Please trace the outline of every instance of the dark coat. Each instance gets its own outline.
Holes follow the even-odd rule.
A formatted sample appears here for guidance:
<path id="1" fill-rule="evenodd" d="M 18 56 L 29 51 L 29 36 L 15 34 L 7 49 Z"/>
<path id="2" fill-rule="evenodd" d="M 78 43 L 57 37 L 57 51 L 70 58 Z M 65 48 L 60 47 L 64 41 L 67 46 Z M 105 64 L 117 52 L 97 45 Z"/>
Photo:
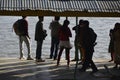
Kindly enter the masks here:
<path id="1" fill-rule="evenodd" d="M 81 44 L 84 49 L 89 50 L 94 52 L 95 41 L 96 41 L 97 36 L 93 29 L 88 27 L 89 28 L 83 28 L 82 31 L 82 44 Z"/>
<path id="2" fill-rule="evenodd" d="M 36 25 L 35 34 L 35 40 L 38 41 L 44 40 L 47 35 L 46 32 L 46 30 L 43 30 L 43 23 L 39 21 L 38 21 Z"/>

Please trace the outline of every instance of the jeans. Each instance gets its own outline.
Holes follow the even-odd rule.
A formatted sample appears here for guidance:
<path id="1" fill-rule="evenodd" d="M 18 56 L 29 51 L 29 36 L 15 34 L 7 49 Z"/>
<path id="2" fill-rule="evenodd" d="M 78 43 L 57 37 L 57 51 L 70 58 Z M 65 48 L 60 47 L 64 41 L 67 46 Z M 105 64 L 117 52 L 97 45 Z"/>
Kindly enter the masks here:
<path id="1" fill-rule="evenodd" d="M 42 49 L 43 40 L 39 41 L 37 41 L 37 45 L 36 52 L 36 59 L 41 59 Z"/>
<path id="2" fill-rule="evenodd" d="M 59 44 L 59 39 L 54 37 L 52 37 L 51 44 L 50 54 L 50 58 L 53 58 L 53 55 L 55 60 L 57 57 Z"/>

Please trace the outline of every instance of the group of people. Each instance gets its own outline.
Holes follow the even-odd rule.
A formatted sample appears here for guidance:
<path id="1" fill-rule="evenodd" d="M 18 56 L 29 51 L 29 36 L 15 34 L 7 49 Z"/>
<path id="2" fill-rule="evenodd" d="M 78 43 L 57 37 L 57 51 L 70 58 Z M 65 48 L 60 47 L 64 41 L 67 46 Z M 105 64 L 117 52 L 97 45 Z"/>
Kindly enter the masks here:
<path id="1" fill-rule="evenodd" d="M 30 39 L 28 31 L 28 21 L 26 20 L 27 16 L 22 16 L 22 19 L 17 20 L 13 25 L 14 30 L 16 34 L 17 36 L 18 34 L 19 39 L 20 53 L 20 58 L 18 59 L 25 59 L 24 55 L 23 54 L 23 42 L 25 42 L 27 47 L 28 53 L 27 61 L 28 60 L 33 60 L 33 58 L 31 56 L 31 50 L 30 52 L 31 48 L 30 43 Z M 47 35 L 46 30 L 43 29 L 43 23 L 42 23 L 44 19 L 44 17 L 42 16 L 38 16 L 39 21 L 37 22 L 35 30 L 35 40 L 37 44 L 36 53 L 36 62 L 43 62 L 46 60 L 42 60 L 41 56 L 42 52 L 42 47 L 43 41 Z"/>
<path id="2" fill-rule="evenodd" d="M 80 59 L 82 64 L 82 68 L 78 70 L 84 72 L 85 72 L 87 68 L 88 69 L 90 66 L 92 69 L 92 73 L 99 71 L 98 70 L 92 59 L 93 54 L 94 50 L 94 46 L 96 45 L 96 41 L 97 35 L 92 28 L 89 27 L 89 21 L 87 20 L 80 20 L 79 23 L 79 25 L 75 26 L 74 28 L 73 26 L 73 31 L 74 29 L 76 34 L 74 43 L 75 47 L 75 59 L 74 57 L 73 61 L 79 60 L 78 50 L 80 53 Z"/>
<path id="3" fill-rule="evenodd" d="M 94 51 L 94 46 L 96 45 L 96 41 L 97 35 L 92 28 L 89 27 L 89 21 L 87 20 L 79 20 L 79 24 L 72 28 L 75 32 L 76 34 L 74 43 L 75 49 L 75 58 L 72 60 L 75 61 L 80 59 L 82 64 L 82 68 L 79 69 L 79 71 L 86 71 L 87 68 L 91 67 L 92 69 L 92 73 L 97 72 L 98 70 L 92 59 L 92 58 Z M 67 66 L 69 66 L 70 62 L 70 50 L 72 47 L 71 43 L 70 42 L 70 37 L 72 37 L 72 35 L 71 31 L 69 27 L 70 21 L 66 19 L 67 20 L 64 20 L 63 24 L 60 24 L 59 22 L 60 18 L 59 16 L 55 16 L 53 21 L 50 23 L 49 28 L 51 31 L 51 43 L 50 54 L 49 59 L 57 60 L 57 66 L 59 66 L 62 53 L 65 48 L 65 58 L 67 61 Z M 30 55 L 30 38 L 28 32 L 28 24 L 26 18 L 26 16 L 22 16 L 22 19 L 19 20 L 15 22 L 13 26 L 16 26 L 18 25 L 22 27 L 22 32 L 19 32 L 20 28 L 18 29 L 17 29 L 14 27 L 14 29 L 16 33 L 19 37 L 20 47 L 20 59 L 24 58 L 23 53 L 23 47 L 22 49 L 23 40 L 26 44 L 28 49 L 28 55 L 27 60 L 33 60 Z M 44 18 L 43 16 L 38 16 L 39 21 L 37 22 L 35 30 L 35 41 L 37 42 L 36 53 L 36 62 L 43 62 L 46 60 L 43 60 L 41 56 L 42 54 L 42 46 L 43 42 L 45 39 L 47 35 L 47 31 L 43 28 L 43 24 Z M 116 23 L 115 26 L 114 30 L 110 31 L 113 33 L 111 35 L 110 33 L 111 39 L 110 45 L 109 52 L 111 52 L 112 57 L 112 61 L 114 57 L 114 59 L 116 64 L 116 68 L 120 61 L 118 63 L 117 60 L 118 59 L 120 58 L 118 54 L 119 50 L 118 45 L 115 46 L 115 44 L 120 44 L 119 39 L 120 35 L 118 34 L 120 31 L 119 32 L 120 23 Z M 114 51 L 113 48 L 113 41 L 114 43 Z M 78 53 L 80 53 L 80 58 L 78 54 Z M 113 54 L 114 52 L 114 56 L 113 58 Z M 112 44 L 112 48 L 111 46 Z M 116 52 L 117 54 L 115 54 Z M 118 58 L 115 58 L 116 57 Z"/>
<path id="4" fill-rule="evenodd" d="M 111 60 L 108 62 L 114 61 L 115 65 L 114 68 L 118 68 L 118 66 L 120 63 L 120 48 L 119 50 L 120 46 L 120 23 L 115 23 L 115 25 L 113 29 L 110 29 L 109 35 L 110 37 L 110 41 L 109 45 L 108 52 L 111 53 Z"/>
<path id="5" fill-rule="evenodd" d="M 50 24 L 49 28 L 51 31 L 51 40 L 50 57 L 48 58 L 52 59 L 57 60 L 57 66 L 59 66 L 62 53 L 65 48 L 65 58 L 67 61 L 67 66 L 69 66 L 70 62 L 70 50 L 72 47 L 71 43 L 70 42 L 70 37 L 72 37 L 72 35 L 71 31 L 69 27 L 70 21 L 66 19 L 67 20 L 64 20 L 63 24 L 61 24 L 59 23 L 60 17 L 56 16 L 55 16 L 53 21 Z M 89 21 L 85 20 L 80 20 L 79 25 L 75 26 L 74 30 L 76 31 L 75 44 L 75 48 L 76 48 L 80 49 L 80 53 L 85 56 L 80 57 L 83 63 L 83 68 L 82 66 L 81 70 L 85 71 L 90 64 L 94 72 L 98 70 L 97 69 L 95 65 L 92 60 L 92 56 L 94 51 L 94 44 L 97 36 L 91 27 L 90 29 L 89 26 Z M 16 33 L 19 37 L 20 47 L 20 59 L 22 59 L 24 58 L 23 53 L 23 49 L 22 44 L 23 46 L 23 40 L 26 44 L 28 49 L 28 56 L 27 60 L 34 60 L 31 58 L 30 51 L 30 38 L 28 32 L 28 23 L 26 19 L 26 16 L 22 16 L 22 19 L 19 20 L 15 22 L 13 26 Z M 43 29 L 43 23 L 44 17 L 42 16 L 38 16 L 39 21 L 37 22 L 35 30 L 35 41 L 37 42 L 36 53 L 36 62 L 43 62 L 46 60 L 43 60 L 41 56 L 42 54 L 42 47 L 43 41 L 47 35 L 46 31 L 47 30 Z M 77 57 L 79 56 L 75 56 L 75 60 Z M 77 55 L 76 51 L 75 54 Z M 17 25 L 17 29 L 16 27 Z M 21 26 L 21 30 L 20 28 Z"/>
<path id="6" fill-rule="evenodd" d="M 66 58 L 67 62 L 68 67 L 69 66 L 70 60 L 70 50 L 72 47 L 71 43 L 70 45 L 70 41 L 69 37 L 72 37 L 72 34 L 70 28 L 67 26 L 71 23 L 67 20 L 64 20 L 63 25 L 62 25 L 59 23 L 60 17 L 56 16 L 55 15 L 54 19 L 50 24 L 49 29 L 51 29 L 51 44 L 50 55 L 50 59 L 54 58 L 52 59 L 57 60 L 57 67 L 59 65 L 61 56 L 64 49 L 65 49 Z M 58 53 L 58 49 L 60 46 L 59 55 Z"/>

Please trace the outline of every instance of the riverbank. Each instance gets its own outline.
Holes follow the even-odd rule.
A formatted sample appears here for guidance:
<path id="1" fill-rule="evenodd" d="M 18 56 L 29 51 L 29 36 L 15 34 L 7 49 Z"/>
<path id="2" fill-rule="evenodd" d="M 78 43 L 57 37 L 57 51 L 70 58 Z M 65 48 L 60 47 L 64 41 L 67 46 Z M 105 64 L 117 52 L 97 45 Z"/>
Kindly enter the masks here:
<path id="1" fill-rule="evenodd" d="M 62 61 L 61 59 L 60 66 L 57 67 L 56 65 L 56 61 L 48 59 L 47 58 L 45 62 L 36 63 L 34 60 L 20 60 L 16 58 L 1 58 L 0 61 L 0 79 L 3 80 L 110 80 L 110 78 L 99 78 L 94 76 L 90 74 L 91 70 L 92 69 L 88 69 L 86 72 L 79 72 L 77 68 L 76 73 L 75 75 L 74 71 L 75 73 L 75 66 L 76 62 L 72 62 L 70 63 L 70 67 L 68 68 L 66 64 L 66 62 L 63 58 Z M 93 61 L 95 62 L 95 63 L 98 68 L 100 73 L 107 74 L 108 74 L 104 67 L 105 64 L 106 66 L 107 64 L 108 68 L 113 69 L 111 68 L 115 65 L 114 64 L 113 62 L 108 62 L 108 60 L 106 59 L 98 59 Z M 117 74 L 119 73 L 120 75 L 120 70 L 114 70 L 113 72 L 117 73 Z M 80 66 L 82 65 L 78 65 L 78 68 L 82 67 Z"/>

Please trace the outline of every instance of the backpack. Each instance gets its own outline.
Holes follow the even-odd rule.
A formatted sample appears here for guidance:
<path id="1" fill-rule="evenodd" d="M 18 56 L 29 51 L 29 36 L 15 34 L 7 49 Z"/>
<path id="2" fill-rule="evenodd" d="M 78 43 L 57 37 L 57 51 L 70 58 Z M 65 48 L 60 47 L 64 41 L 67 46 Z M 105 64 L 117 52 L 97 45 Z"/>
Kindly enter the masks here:
<path id="1" fill-rule="evenodd" d="M 13 29 L 16 35 L 18 35 L 18 36 L 23 34 L 23 32 L 21 30 L 21 19 L 17 20 L 13 25 Z"/>

